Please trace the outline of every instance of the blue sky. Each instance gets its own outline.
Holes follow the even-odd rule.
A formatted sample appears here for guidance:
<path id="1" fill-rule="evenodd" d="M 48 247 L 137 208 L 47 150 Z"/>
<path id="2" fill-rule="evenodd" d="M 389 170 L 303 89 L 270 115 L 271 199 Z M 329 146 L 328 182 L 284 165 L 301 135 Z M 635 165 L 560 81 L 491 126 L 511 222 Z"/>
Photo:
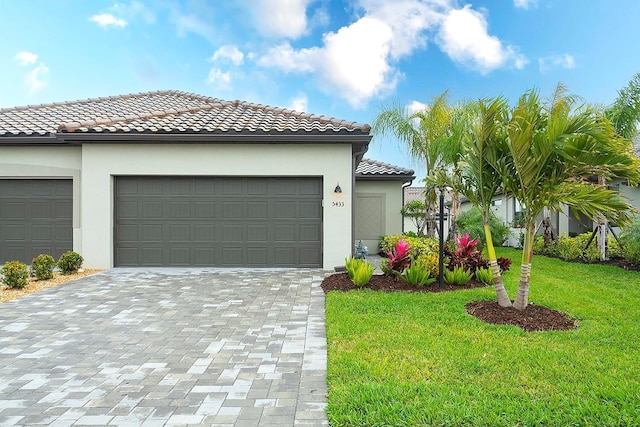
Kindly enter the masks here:
<path id="1" fill-rule="evenodd" d="M 0 6 L 0 108 L 155 90 L 177 89 L 230 100 L 237 99 L 284 107 L 370 124 L 383 106 L 391 102 L 415 106 L 448 89 L 452 101 L 502 95 L 513 101 L 524 91 L 536 86 L 545 97 L 562 81 L 574 93 L 593 103 L 611 104 L 619 91 L 640 68 L 640 1 L 629 0 L 480 0 L 470 3 L 454 0 L 135 0 L 131 1 L 75 0 L 37 1 L 3 0 Z M 374 139 L 366 156 L 420 171 L 392 139 Z"/>

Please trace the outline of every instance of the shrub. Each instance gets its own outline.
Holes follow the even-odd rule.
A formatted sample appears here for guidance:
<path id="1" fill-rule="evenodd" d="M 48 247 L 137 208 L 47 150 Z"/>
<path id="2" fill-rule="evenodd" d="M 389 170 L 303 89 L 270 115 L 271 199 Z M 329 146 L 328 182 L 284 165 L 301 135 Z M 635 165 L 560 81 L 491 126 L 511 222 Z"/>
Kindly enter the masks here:
<path id="1" fill-rule="evenodd" d="M 640 217 L 633 222 L 631 226 L 623 230 L 620 237 L 622 245 L 622 254 L 625 259 L 630 262 L 640 264 Z"/>
<path id="2" fill-rule="evenodd" d="M 439 256 L 434 253 L 422 255 L 413 261 L 419 263 L 429 270 L 431 276 L 434 277 L 438 276 L 439 270 Z M 444 265 L 446 266 L 449 261 L 445 259 Z"/>
<path id="3" fill-rule="evenodd" d="M 493 279 L 492 272 L 490 268 L 478 268 L 475 273 L 475 277 L 477 281 L 486 284 L 491 284 L 493 283 Z"/>
<path id="4" fill-rule="evenodd" d="M 57 266 L 59 267 L 63 274 L 68 274 L 77 272 L 80 267 L 81 267 L 84 260 L 81 255 L 73 251 L 69 251 L 62 254 L 57 262 Z"/>
<path id="5" fill-rule="evenodd" d="M 451 270 L 455 267 L 462 267 L 473 274 L 477 268 L 485 268 L 489 266 L 488 260 L 483 257 L 480 251 L 475 248 L 479 242 L 477 239 L 471 239 L 469 234 L 466 232 L 464 236 L 456 236 L 455 240 L 456 246 L 454 250 L 450 250 L 449 248 L 445 248 L 445 252 L 449 258 L 448 269 Z"/>
<path id="6" fill-rule="evenodd" d="M 24 263 L 17 261 L 9 261 L 4 264 L 0 270 L 0 274 L 4 275 L 3 279 L 3 283 L 12 288 L 20 289 L 26 286 L 29 275 L 27 267 Z"/>
<path id="7" fill-rule="evenodd" d="M 380 249 L 381 253 L 385 254 L 393 250 L 398 241 L 403 240 L 409 244 L 411 258 L 415 259 L 423 255 L 433 254 L 433 253 L 437 254 L 439 249 L 438 239 L 423 237 L 416 237 L 401 235 L 388 235 L 380 237 Z"/>
<path id="8" fill-rule="evenodd" d="M 545 247 L 543 236 L 537 236 L 534 242 L 534 253 L 562 259 L 568 261 L 579 260 L 589 262 L 594 262 L 600 260 L 600 254 L 595 237 L 588 249 L 584 250 L 593 233 L 587 232 L 571 237 L 564 235 L 559 236 L 556 241 Z M 613 236 L 609 234 L 607 237 L 607 243 L 610 257 L 622 257 L 622 251 L 619 244 Z"/>
<path id="9" fill-rule="evenodd" d="M 372 276 L 375 269 L 373 264 L 363 259 L 347 258 L 345 261 L 345 266 L 350 279 L 357 287 L 363 287 L 370 282 Z"/>
<path id="10" fill-rule="evenodd" d="M 410 284 L 417 286 L 424 286 L 428 284 L 433 283 L 436 279 L 431 277 L 431 272 L 427 266 L 415 260 L 404 272 L 401 276 L 404 281 Z"/>
<path id="11" fill-rule="evenodd" d="M 460 266 L 456 266 L 451 270 L 444 270 L 444 282 L 449 285 L 457 285 L 455 286 L 463 285 L 469 282 L 472 276 L 472 273 Z"/>
<path id="12" fill-rule="evenodd" d="M 55 267 L 56 263 L 54 259 L 51 255 L 44 254 L 40 254 L 32 260 L 31 267 L 31 271 L 34 276 L 39 280 L 45 280 L 53 278 L 53 268 Z"/>
<path id="13" fill-rule="evenodd" d="M 386 253 L 386 260 L 383 260 L 381 267 L 385 275 L 400 274 L 411 264 L 410 250 L 410 245 L 403 239 L 399 239 L 391 250 Z"/>
<path id="14" fill-rule="evenodd" d="M 510 270 L 510 267 L 512 263 L 512 260 L 508 258 L 502 256 L 497 258 L 497 264 L 499 265 L 501 273 Z"/>
<path id="15" fill-rule="evenodd" d="M 462 212 L 458 215 L 456 222 L 459 234 L 469 233 L 472 239 L 479 240 L 478 249 L 481 251 L 486 245 L 486 239 L 483 220 L 482 213 L 476 206 L 470 209 Z M 489 217 L 490 223 L 490 230 L 493 244 L 500 247 L 504 241 L 512 235 L 511 229 L 492 212 Z"/>

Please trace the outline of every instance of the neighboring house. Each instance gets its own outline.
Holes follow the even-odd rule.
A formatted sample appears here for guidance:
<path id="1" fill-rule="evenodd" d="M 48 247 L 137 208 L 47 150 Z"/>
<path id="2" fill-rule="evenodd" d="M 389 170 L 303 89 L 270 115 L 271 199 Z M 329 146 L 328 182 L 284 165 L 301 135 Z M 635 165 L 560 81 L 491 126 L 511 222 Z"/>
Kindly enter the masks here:
<path id="1" fill-rule="evenodd" d="M 57 257 L 69 248 L 81 253 L 87 266 L 102 268 L 124 266 L 319 267 L 329 269 L 344 263 L 344 257 L 352 253 L 355 239 L 354 212 L 360 191 L 382 194 L 383 211 L 400 210 L 391 186 L 386 180 L 393 174 L 368 170 L 361 161 L 371 139 L 370 126 L 246 102 L 222 100 L 183 92 L 162 91 L 0 110 L 0 263 L 14 258 L 28 263 L 32 257 L 43 252 Z M 380 231 L 395 227 L 389 215 Z M 357 167 L 365 168 L 360 177 L 355 172 Z M 397 169 L 406 177 L 409 171 Z"/>
<path id="2" fill-rule="evenodd" d="M 371 253 L 378 253 L 380 236 L 388 234 L 400 234 L 403 230 L 403 218 L 400 212 L 403 202 L 403 191 L 415 179 L 414 170 L 406 169 L 380 162 L 364 159 L 357 167 L 355 175 L 355 236 L 356 242 L 361 240 Z"/>

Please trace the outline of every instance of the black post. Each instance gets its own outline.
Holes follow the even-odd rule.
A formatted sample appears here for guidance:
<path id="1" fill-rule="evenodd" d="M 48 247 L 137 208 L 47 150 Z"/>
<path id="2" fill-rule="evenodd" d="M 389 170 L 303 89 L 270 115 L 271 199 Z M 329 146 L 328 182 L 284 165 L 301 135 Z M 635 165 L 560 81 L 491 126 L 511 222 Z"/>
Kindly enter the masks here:
<path id="1" fill-rule="evenodd" d="M 444 187 L 440 187 L 439 204 L 439 230 L 440 228 L 439 237 L 439 287 L 442 288 L 444 287 L 444 235 L 443 229 L 444 225 Z"/>

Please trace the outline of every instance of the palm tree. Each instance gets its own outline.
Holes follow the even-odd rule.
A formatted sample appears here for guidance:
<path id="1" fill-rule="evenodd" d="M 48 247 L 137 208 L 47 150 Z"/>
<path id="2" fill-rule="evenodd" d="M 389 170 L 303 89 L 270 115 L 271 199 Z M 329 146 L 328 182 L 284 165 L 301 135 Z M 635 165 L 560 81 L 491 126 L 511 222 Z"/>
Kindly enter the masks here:
<path id="1" fill-rule="evenodd" d="M 605 187 L 591 185 L 587 179 L 594 176 L 603 176 L 608 179 L 615 177 L 628 179 L 636 183 L 640 178 L 637 158 L 633 155 L 630 141 L 619 137 L 610 122 L 590 107 L 574 108 L 575 99 L 563 94 L 560 88 L 549 107 L 543 108 L 536 90 L 531 90 L 522 95 L 512 111 L 502 149 L 507 155 L 491 161 L 492 165 L 502 176 L 504 189 L 514 196 L 525 209 L 525 229 L 519 285 L 514 307 L 523 311 L 528 304 L 536 218 L 545 207 L 560 210 L 562 203 L 592 218 L 600 213 L 620 224 L 628 223 L 630 206 Z"/>
<path id="2" fill-rule="evenodd" d="M 449 125 L 451 118 L 451 109 L 448 103 L 448 95 L 446 91 L 433 99 L 423 110 L 411 113 L 405 106 L 395 105 L 384 108 L 375 119 L 372 126 L 374 135 L 392 135 L 399 139 L 406 147 L 414 160 L 424 162 L 426 170 L 427 177 L 432 176 L 441 163 L 442 159 L 437 147 L 437 142 L 448 138 L 450 133 Z M 425 186 L 425 208 L 427 235 L 435 236 L 435 224 L 434 215 L 436 203 L 436 189 L 432 186 Z"/>
<path id="3" fill-rule="evenodd" d="M 460 165 L 462 192 L 472 204 L 478 207 L 482 213 L 489 261 L 492 272 L 498 303 L 501 307 L 510 307 L 512 304 L 503 284 L 492 239 L 490 227 L 490 216 L 491 202 L 501 185 L 503 179 L 492 166 L 502 155 L 498 150 L 505 145 L 499 142 L 506 137 L 505 129 L 508 113 L 508 103 L 502 96 L 494 99 L 480 100 L 474 104 L 477 112 L 475 119 L 470 122 L 467 133 L 463 139 L 462 161 Z"/>

